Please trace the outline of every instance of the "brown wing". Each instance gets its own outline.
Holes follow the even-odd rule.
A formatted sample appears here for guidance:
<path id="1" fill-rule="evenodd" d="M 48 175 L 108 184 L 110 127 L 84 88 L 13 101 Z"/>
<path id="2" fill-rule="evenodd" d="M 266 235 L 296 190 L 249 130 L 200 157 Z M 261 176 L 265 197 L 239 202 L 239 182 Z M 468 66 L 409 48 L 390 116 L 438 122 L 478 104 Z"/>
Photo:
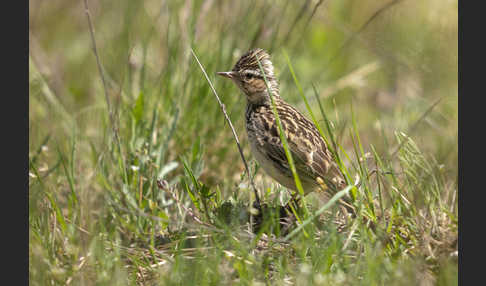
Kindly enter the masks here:
<path id="1" fill-rule="evenodd" d="M 344 182 L 341 172 L 333 160 L 332 156 L 314 124 L 307 119 L 294 108 L 278 98 L 275 99 L 278 100 L 277 109 L 287 140 L 289 148 L 297 170 L 302 180 L 315 182 L 317 177 L 321 177 L 334 193 L 339 190 Z M 292 176 L 284 150 L 278 132 L 278 126 L 275 120 L 271 107 L 265 106 L 261 106 L 262 110 L 256 113 L 259 118 L 252 120 L 255 130 L 261 130 L 259 144 L 264 145 L 268 157 L 272 158 L 280 169 L 289 176 Z"/>

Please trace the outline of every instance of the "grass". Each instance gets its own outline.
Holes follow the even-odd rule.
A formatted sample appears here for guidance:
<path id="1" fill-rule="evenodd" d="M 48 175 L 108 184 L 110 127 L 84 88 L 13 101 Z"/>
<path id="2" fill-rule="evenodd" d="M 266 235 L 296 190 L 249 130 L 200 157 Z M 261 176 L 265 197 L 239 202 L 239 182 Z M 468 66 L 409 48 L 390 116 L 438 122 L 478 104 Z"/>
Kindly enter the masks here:
<path id="1" fill-rule="evenodd" d="M 29 278 L 31 285 L 153 285 L 194 284 L 403 285 L 457 285 L 457 276 L 457 172 L 457 3 L 402 1 L 376 14 L 386 3 L 370 2 L 366 8 L 351 1 L 292 2 L 243 1 L 232 3 L 217 1 L 147 1 L 89 2 L 100 62 L 103 68 L 110 106 L 108 110 L 82 3 L 31 1 L 29 28 Z M 305 197 L 306 209 L 296 209 L 304 223 L 286 230 L 278 221 L 281 206 L 289 199 L 289 192 L 266 176 L 250 155 L 244 127 L 245 100 L 230 82 L 218 79 L 213 72 L 229 70 L 240 55 L 252 46 L 270 50 L 283 98 L 310 117 L 330 146 L 350 184 L 359 176 L 360 186 L 350 190 L 358 216 L 341 229 L 333 223 L 332 204 L 323 205 L 316 194 Z M 231 131 L 203 73 L 191 53 L 194 48 L 237 133 L 250 171 L 246 172 Z M 254 198 L 248 172 L 255 183 L 265 208 L 263 217 L 256 216 L 252 205 Z M 259 228 L 250 227 L 249 217 L 260 223 Z M 415 18 L 413 24 L 402 19 Z"/>

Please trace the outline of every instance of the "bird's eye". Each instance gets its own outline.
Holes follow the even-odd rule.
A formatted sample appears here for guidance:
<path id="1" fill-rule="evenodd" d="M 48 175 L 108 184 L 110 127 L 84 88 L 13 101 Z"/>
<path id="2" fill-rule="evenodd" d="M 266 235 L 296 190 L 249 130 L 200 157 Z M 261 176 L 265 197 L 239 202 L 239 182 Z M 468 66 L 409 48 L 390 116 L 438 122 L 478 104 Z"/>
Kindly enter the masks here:
<path id="1" fill-rule="evenodd" d="M 250 80 L 249 79 L 253 78 L 254 75 L 251 73 L 245 73 L 244 76 L 246 80 Z"/>

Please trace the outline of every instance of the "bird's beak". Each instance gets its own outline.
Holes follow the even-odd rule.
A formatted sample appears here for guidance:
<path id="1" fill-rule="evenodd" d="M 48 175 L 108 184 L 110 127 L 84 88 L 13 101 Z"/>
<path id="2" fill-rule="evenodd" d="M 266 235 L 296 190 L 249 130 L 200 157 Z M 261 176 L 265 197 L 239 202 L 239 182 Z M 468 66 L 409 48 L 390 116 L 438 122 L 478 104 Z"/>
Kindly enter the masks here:
<path id="1" fill-rule="evenodd" d="M 217 72 L 217 75 L 224 76 L 222 77 L 230 78 L 230 79 L 234 78 L 235 74 L 235 73 L 231 71 L 229 72 Z"/>

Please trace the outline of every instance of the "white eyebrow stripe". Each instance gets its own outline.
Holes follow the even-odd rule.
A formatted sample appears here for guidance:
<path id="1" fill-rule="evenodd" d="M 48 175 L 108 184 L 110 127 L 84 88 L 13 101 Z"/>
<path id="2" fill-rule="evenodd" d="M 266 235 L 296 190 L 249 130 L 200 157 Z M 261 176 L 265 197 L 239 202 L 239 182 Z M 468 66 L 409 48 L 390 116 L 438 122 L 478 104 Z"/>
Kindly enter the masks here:
<path id="1" fill-rule="evenodd" d="M 252 75 L 261 77 L 261 75 L 259 71 L 251 70 L 247 69 L 249 70 L 245 70 L 244 73 L 245 74 L 252 74 Z"/>

